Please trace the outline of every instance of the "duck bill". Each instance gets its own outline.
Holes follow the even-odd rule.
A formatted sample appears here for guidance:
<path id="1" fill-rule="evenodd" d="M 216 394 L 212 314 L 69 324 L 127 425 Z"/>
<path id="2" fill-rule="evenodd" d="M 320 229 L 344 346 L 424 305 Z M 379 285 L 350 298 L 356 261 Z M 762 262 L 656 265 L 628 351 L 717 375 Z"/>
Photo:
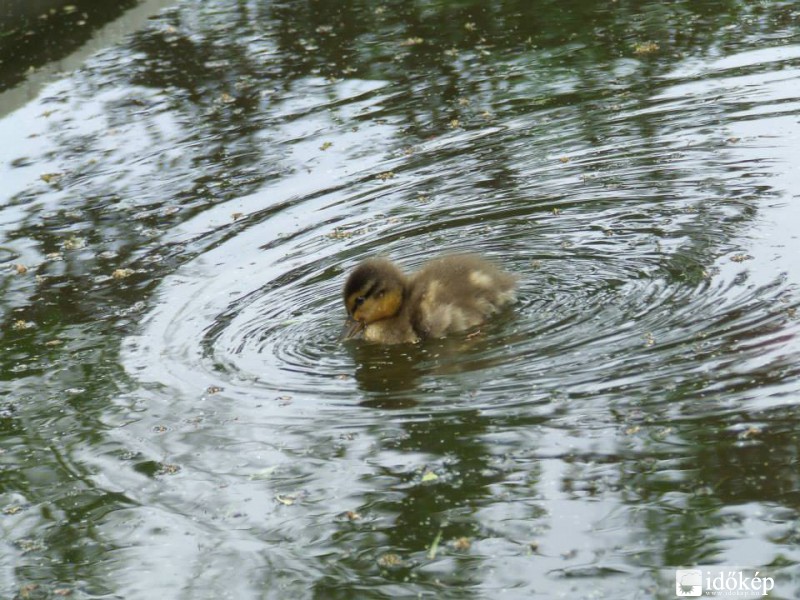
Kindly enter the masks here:
<path id="1" fill-rule="evenodd" d="M 354 320 L 350 317 L 344 325 L 340 340 L 346 340 L 359 338 L 363 332 L 365 325 L 363 322 Z"/>

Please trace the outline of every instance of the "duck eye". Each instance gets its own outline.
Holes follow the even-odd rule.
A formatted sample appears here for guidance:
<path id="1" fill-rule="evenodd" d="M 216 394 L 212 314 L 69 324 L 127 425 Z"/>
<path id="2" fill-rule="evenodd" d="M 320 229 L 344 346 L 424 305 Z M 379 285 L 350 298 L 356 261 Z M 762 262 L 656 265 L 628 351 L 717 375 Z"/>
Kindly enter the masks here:
<path id="1" fill-rule="evenodd" d="M 361 306 L 365 300 L 365 296 L 360 296 L 355 299 L 354 308 L 357 308 Z"/>

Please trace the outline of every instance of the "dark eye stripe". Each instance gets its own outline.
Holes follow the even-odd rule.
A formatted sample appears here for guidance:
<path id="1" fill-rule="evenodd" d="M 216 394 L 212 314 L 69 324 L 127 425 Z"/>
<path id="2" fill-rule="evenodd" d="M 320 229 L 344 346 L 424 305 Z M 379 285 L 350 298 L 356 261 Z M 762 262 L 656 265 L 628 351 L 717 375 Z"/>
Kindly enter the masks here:
<path id="1" fill-rule="evenodd" d="M 378 286 L 378 282 L 372 281 L 368 286 L 364 288 L 362 294 L 361 292 L 360 297 L 366 298 L 371 296 L 375 290 Z"/>

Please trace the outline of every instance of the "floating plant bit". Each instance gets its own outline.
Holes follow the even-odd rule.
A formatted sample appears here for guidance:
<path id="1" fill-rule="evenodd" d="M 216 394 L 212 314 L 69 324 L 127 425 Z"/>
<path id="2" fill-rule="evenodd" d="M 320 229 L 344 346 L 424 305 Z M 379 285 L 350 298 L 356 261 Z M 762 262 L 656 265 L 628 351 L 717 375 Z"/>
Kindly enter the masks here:
<path id="1" fill-rule="evenodd" d="M 465 551 L 471 548 L 471 542 L 469 538 L 463 536 L 458 538 L 452 542 L 453 549 L 460 551 Z"/>
<path id="2" fill-rule="evenodd" d="M 134 270 L 127 268 L 122 268 L 112 271 L 112 278 L 118 280 L 124 279 L 134 274 Z"/>
<path id="3" fill-rule="evenodd" d="M 639 56 L 651 54 L 657 52 L 660 48 L 656 42 L 652 41 L 648 41 L 646 42 L 642 42 L 635 44 L 633 50 L 634 54 Z"/>
<path id="4" fill-rule="evenodd" d="M 442 531 L 440 528 L 437 533 L 428 550 L 427 557 L 431 560 L 435 559 L 438 549 L 439 545 L 442 535 Z"/>
<path id="5" fill-rule="evenodd" d="M 159 468 L 156 474 L 159 475 L 172 475 L 176 474 L 181 471 L 181 467 L 179 465 L 166 463 L 161 463 Z"/>
<path id="6" fill-rule="evenodd" d="M 63 177 L 63 173 L 50 173 L 42 174 L 39 178 L 48 184 L 56 184 Z"/>
<path id="7" fill-rule="evenodd" d="M 387 568 L 397 568 L 403 565 L 403 560 L 399 555 L 392 553 L 386 553 L 378 558 L 377 562 L 380 567 Z"/>
<path id="8" fill-rule="evenodd" d="M 426 471 L 423 475 L 421 479 L 421 483 L 426 483 L 438 480 L 440 478 L 439 477 L 435 472 L 431 471 Z"/>
<path id="9" fill-rule="evenodd" d="M 271 478 L 277 469 L 277 465 L 271 466 L 251 474 L 248 478 L 253 481 L 266 480 Z"/>
<path id="10" fill-rule="evenodd" d="M 286 506 L 290 506 L 300 501 L 307 496 L 307 492 L 301 491 L 293 494 L 276 494 L 274 498 L 280 503 Z"/>
<path id="11" fill-rule="evenodd" d="M 85 239 L 77 236 L 72 236 L 66 240 L 62 243 L 62 247 L 66 250 L 74 250 L 81 249 L 85 247 L 86 243 Z"/>

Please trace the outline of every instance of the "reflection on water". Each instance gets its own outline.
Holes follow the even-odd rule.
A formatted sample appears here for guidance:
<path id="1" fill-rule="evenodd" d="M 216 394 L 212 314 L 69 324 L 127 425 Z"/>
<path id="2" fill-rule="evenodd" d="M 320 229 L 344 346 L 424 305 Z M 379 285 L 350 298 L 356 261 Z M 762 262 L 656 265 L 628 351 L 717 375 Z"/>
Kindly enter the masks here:
<path id="1" fill-rule="evenodd" d="M 2 196 L 3 340 L 0 454 L 4 532 L 2 594 L 124 598 L 447 597 L 673 597 L 659 570 L 710 563 L 759 567 L 774 574 L 780 598 L 798 595 L 798 284 L 796 217 L 796 140 L 800 131 L 800 46 L 792 42 L 799 14 L 791 3 L 573 3 L 281 4 L 221 1 L 179 4 L 0 123 Z M 520 302 L 475 335 L 390 347 L 340 343 L 343 278 L 360 259 L 381 252 L 412 270 L 436 253 L 481 251 L 520 277 Z"/>

